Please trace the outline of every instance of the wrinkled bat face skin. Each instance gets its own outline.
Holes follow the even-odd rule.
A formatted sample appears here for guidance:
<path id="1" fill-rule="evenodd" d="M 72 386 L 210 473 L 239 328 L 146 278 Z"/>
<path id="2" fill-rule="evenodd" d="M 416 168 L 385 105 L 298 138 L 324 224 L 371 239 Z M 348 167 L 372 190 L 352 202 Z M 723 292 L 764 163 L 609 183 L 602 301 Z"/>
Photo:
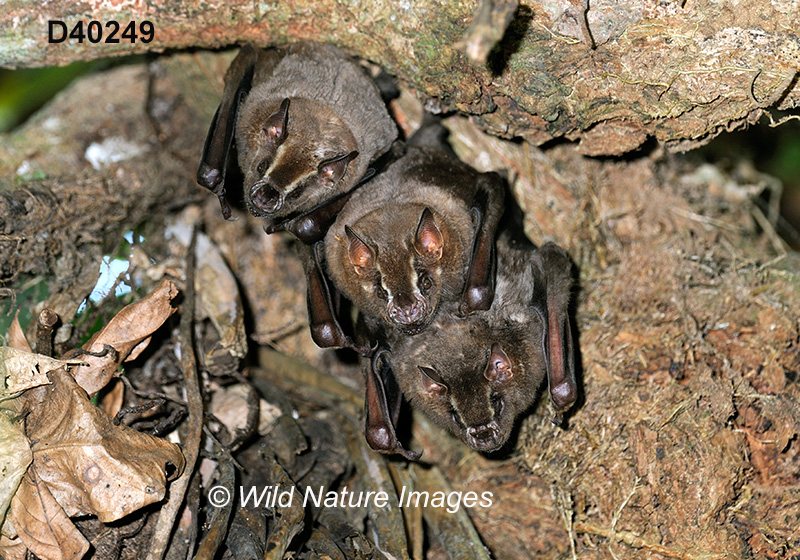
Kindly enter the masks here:
<path id="1" fill-rule="evenodd" d="M 506 443 L 514 427 L 516 418 L 533 404 L 545 374 L 545 366 L 541 356 L 528 351 L 523 325 L 490 325 L 480 318 L 472 317 L 462 319 L 446 316 L 435 320 L 430 330 L 415 339 L 400 340 L 393 348 L 390 361 L 399 385 L 412 405 L 421 408 L 435 423 L 460 439 L 471 448 L 484 452 L 497 451 Z M 541 323 L 528 325 L 534 336 L 541 338 Z"/>
<path id="2" fill-rule="evenodd" d="M 249 212 L 257 217 L 277 218 L 309 210 L 329 198 L 352 187 L 358 179 L 352 172 L 358 153 L 355 137 L 332 111 L 319 103 L 299 98 L 284 99 L 278 107 L 262 104 L 255 91 L 246 100 L 241 110 L 237 132 L 237 143 L 240 166 L 244 173 L 244 201 Z"/>
<path id="3" fill-rule="evenodd" d="M 414 335 L 425 329 L 431 321 L 448 286 L 453 284 L 450 276 L 463 267 L 461 253 L 454 249 L 453 235 L 442 219 L 428 208 L 414 203 L 391 208 L 391 222 L 380 212 L 345 228 L 345 238 L 338 240 L 340 250 L 346 254 L 340 261 L 344 270 L 340 276 L 346 279 L 348 290 L 359 309 L 408 335 Z M 391 230 L 387 236 L 386 227 L 390 222 Z"/>

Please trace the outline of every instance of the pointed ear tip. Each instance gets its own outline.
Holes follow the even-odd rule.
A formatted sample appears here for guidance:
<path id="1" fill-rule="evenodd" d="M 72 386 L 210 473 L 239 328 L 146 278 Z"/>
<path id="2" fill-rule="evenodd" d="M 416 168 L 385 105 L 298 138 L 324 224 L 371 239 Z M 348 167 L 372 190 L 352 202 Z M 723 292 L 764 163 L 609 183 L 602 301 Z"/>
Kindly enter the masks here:
<path id="1" fill-rule="evenodd" d="M 438 225 L 436 222 L 436 218 L 433 211 L 429 207 L 425 207 L 421 216 L 421 222 L 426 223 L 427 225 L 435 227 L 438 232 Z"/>
<path id="2" fill-rule="evenodd" d="M 494 342 L 491 347 L 491 353 L 507 361 L 508 357 L 501 344 L 497 342 Z"/>

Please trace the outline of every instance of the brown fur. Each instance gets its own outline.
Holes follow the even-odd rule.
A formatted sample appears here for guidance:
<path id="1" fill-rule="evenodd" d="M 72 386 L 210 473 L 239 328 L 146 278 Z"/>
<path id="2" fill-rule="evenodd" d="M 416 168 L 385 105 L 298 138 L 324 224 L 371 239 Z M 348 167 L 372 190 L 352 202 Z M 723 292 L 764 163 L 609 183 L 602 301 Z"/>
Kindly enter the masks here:
<path id="1" fill-rule="evenodd" d="M 452 306 L 442 309 L 424 334 L 411 338 L 389 331 L 383 331 L 391 351 L 390 364 L 399 386 L 408 400 L 421 409 L 438 425 L 448 430 L 470 446 L 481 451 L 494 451 L 505 444 L 511 432 L 516 418 L 533 404 L 547 372 L 542 311 L 534 306 L 534 293 L 545 289 L 559 313 L 566 314 L 572 285 L 571 263 L 563 251 L 551 243 L 539 250 L 514 244 L 506 235 L 498 239 L 498 267 L 497 288 L 493 304 L 489 310 L 463 318 L 457 316 Z M 507 369 L 493 370 L 499 355 L 507 360 Z M 371 323 L 372 330 L 380 329 L 379 325 Z"/>
<path id="2" fill-rule="evenodd" d="M 326 268 L 333 284 L 365 314 L 380 319 L 408 334 L 420 333 L 432 320 L 441 302 L 457 301 L 462 291 L 475 237 L 475 226 L 471 212 L 471 204 L 479 188 L 486 188 L 486 182 L 499 181 L 495 174 L 481 174 L 441 150 L 409 146 L 407 153 L 374 179 L 355 192 L 325 237 Z M 426 207 L 430 211 L 442 238 L 441 257 L 437 259 L 419 253 L 418 247 L 427 243 L 428 237 L 419 242 L 416 234 Z M 349 250 L 352 234 L 369 247 L 374 257 L 367 266 L 354 266 Z M 413 309 L 415 305 L 424 309 L 416 314 Z M 403 315 L 415 320 L 402 320 Z"/>
<path id="3" fill-rule="evenodd" d="M 306 42 L 263 50 L 248 45 L 242 49 L 227 73 L 223 106 L 238 112 L 234 134 L 240 167 L 244 175 L 244 198 L 248 210 L 256 216 L 278 219 L 307 212 L 353 188 L 367 172 L 368 165 L 388 150 L 397 135 L 397 128 L 389 116 L 377 88 L 356 61 L 332 45 Z M 285 137 L 276 140 L 265 133 L 265 124 L 286 99 L 290 100 Z M 324 181 L 321 166 L 325 161 L 353 154 L 331 185 Z M 200 179 L 219 194 L 214 166 L 209 169 L 201 164 Z M 245 82 L 252 68 L 252 81 L 241 105 L 234 101 L 240 84 Z"/>

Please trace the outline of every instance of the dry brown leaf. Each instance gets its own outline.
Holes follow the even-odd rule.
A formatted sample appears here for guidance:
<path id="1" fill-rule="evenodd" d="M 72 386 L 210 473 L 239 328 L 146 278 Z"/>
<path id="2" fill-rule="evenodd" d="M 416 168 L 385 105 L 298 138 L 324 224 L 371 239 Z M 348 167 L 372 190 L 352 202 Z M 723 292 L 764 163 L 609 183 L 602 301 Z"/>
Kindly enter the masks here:
<path id="1" fill-rule="evenodd" d="M 3 346 L 0 350 L 0 400 L 30 388 L 50 383 L 46 372 L 76 363 L 54 359 L 43 355 Z"/>
<path id="2" fill-rule="evenodd" d="M 208 316 L 220 336 L 220 346 L 236 358 L 243 358 L 247 352 L 247 338 L 244 323 L 244 315 L 237 281 L 219 250 L 209 237 L 202 233 L 197 233 L 196 256 L 195 291 L 199 301 L 199 308 Z M 191 237 L 192 226 L 185 220 L 167 228 L 166 236 L 174 236 L 183 246 L 188 247 Z"/>
<path id="3" fill-rule="evenodd" d="M 244 384 L 236 384 L 228 387 L 214 386 L 209 405 L 212 413 L 223 424 L 232 435 L 238 430 L 242 430 L 246 428 L 249 409 L 248 401 L 249 387 Z M 277 420 L 283 413 L 280 408 L 259 398 L 258 433 L 265 436 L 270 431 Z"/>
<path id="4" fill-rule="evenodd" d="M 123 425 L 113 425 L 109 416 L 93 404 L 71 376 L 63 370 L 56 370 L 50 373 L 52 385 L 40 389 L 31 395 L 29 402 L 30 413 L 26 420 L 27 434 L 32 442 L 34 461 L 33 468 L 68 515 L 95 514 L 103 522 L 114 521 L 146 505 L 163 500 L 166 488 L 165 468 L 169 463 L 175 467 L 172 477 L 180 476 L 184 468 L 184 458 L 177 445 L 134 430 Z"/>
<path id="5" fill-rule="evenodd" d="M 18 320 L 19 315 L 19 311 L 18 309 L 8 331 L 8 345 L 13 348 L 29 352 L 33 351 L 24 334 L 24 332 Z"/>
<path id="6" fill-rule="evenodd" d="M 162 325 L 175 310 L 171 303 L 178 293 L 176 286 L 166 278 L 156 289 L 143 299 L 124 308 L 99 332 L 88 342 L 82 348 L 93 353 L 103 353 L 105 344 L 111 346 L 115 352 L 108 352 L 101 356 L 82 355 L 80 360 L 86 364 L 75 371 L 75 378 L 80 386 L 88 393 L 92 395 L 104 387 L 115 374 L 118 366 L 136 349 L 136 356 L 144 347 L 136 348 Z"/>
<path id="7" fill-rule="evenodd" d="M 104 393 L 102 400 L 99 404 L 104 411 L 112 418 L 121 410 L 124 403 L 125 387 L 124 383 L 118 378 L 117 378 L 112 381 L 112 387 Z"/>
<path id="8" fill-rule="evenodd" d="M 21 422 L 14 422 L 7 411 L 0 409 L 0 529 L 4 524 L 5 516 L 13 496 L 32 459 L 28 441 L 23 431 Z"/>
<path id="9" fill-rule="evenodd" d="M 78 560 L 86 553 L 90 544 L 70 520 L 63 509 L 33 469 L 29 469 L 11 503 L 11 518 L 22 542 L 37 556 L 43 560 Z"/>
<path id="10" fill-rule="evenodd" d="M 0 556 L 5 560 L 25 560 L 27 555 L 27 548 L 19 538 L 11 538 L 3 534 L 0 534 Z"/>

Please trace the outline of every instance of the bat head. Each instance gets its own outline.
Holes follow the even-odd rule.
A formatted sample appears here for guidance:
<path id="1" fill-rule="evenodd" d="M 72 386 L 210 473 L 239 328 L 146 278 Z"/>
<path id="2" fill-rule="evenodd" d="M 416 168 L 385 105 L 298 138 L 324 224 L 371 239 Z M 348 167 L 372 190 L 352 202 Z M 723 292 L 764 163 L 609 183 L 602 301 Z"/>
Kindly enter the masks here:
<path id="1" fill-rule="evenodd" d="M 513 429 L 516 418 L 533 404 L 545 373 L 545 366 L 541 354 L 531 347 L 531 341 L 541 337 L 541 325 L 534 322 L 526 327 L 534 332 L 534 338 L 527 337 L 525 325 L 489 325 L 473 316 L 465 319 L 448 318 L 444 321 L 436 321 L 428 331 L 413 339 L 400 340 L 392 350 L 391 363 L 399 384 L 407 398 L 426 413 L 436 424 L 446 429 L 473 449 L 484 452 L 496 451 L 506 443 Z"/>
<path id="2" fill-rule="evenodd" d="M 300 98 L 285 98 L 278 107 L 255 103 L 246 103 L 241 112 L 237 132 L 237 144 L 240 166 L 244 173 L 244 193 L 245 203 L 250 213 L 258 217 L 275 218 L 309 210 L 334 196 L 347 191 L 357 182 L 351 163 L 359 156 L 355 137 L 336 114 L 320 103 Z"/>
<path id="3" fill-rule="evenodd" d="M 440 227 L 441 221 L 429 208 L 415 205 L 409 207 L 399 206 L 393 209 L 394 219 L 391 225 L 382 224 L 382 228 L 392 227 L 389 236 L 384 232 L 374 240 L 370 238 L 368 226 L 361 232 L 356 224 L 353 228 L 345 226 L 345 244 L 346 256 L 344 266 L 349 268 L 346 275 L 354 285 L 349 290 L 358 296 L 355 303 L 368 314 L 381 318 L 390 325 L 409 335 L 417 334 L 430 323 L 442 297 L 442 284 L 445 267 L 449 265 L 449 233 L 445 227 Z"/>

